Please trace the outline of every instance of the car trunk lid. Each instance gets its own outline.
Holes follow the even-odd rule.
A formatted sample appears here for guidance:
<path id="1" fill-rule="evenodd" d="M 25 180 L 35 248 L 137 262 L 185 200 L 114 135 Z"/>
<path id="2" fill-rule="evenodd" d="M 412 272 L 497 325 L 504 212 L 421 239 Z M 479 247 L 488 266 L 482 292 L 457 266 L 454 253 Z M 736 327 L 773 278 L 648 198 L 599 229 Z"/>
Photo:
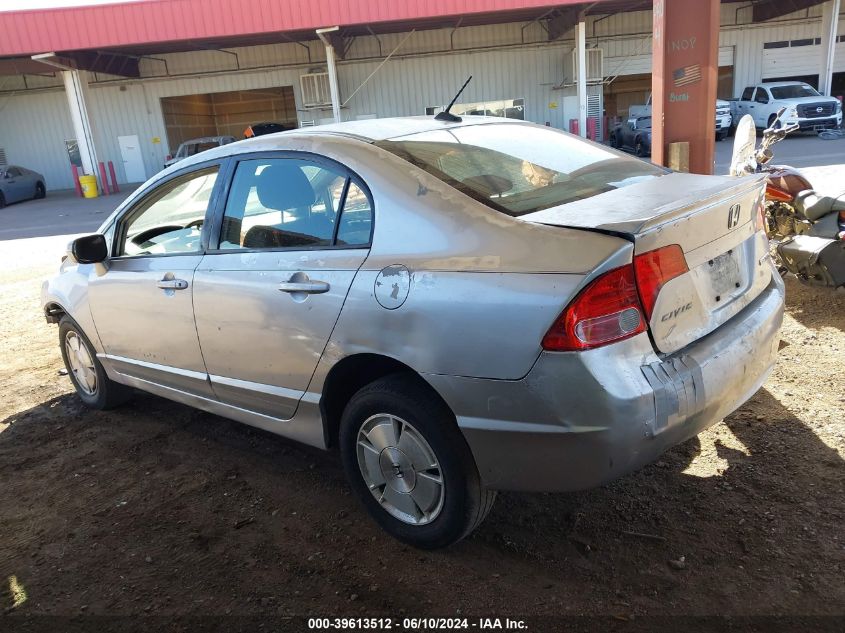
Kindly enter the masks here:
<path id="1" fill-rule="evenodd" d="M 771 278 L 771 267 L 768 263 L 768 245 L 764 234 L 757 230 L 756 216 L 763 193 L 764 179 L 758 176 L 742 178 L 672 173 L 571 203 L 524 215 L 522 220 L 543 224 L 600 231 L 620 235 L 634 242 L 634 257 L 671 245 L 680 245 L 689 270 L 667 281 L 658 292 L 648 325 L 656 348 L 661 353 L 673 353 L 716 329 L 745 307 L 767 287 Z"/>

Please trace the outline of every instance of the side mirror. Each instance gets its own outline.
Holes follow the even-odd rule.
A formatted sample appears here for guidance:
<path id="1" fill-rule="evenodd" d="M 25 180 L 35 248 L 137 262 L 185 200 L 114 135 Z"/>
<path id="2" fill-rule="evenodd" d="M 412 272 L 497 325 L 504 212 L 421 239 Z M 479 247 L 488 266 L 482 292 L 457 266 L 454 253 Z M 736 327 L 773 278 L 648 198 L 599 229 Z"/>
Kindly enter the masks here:
<path id="1" fill-rule="evenodd" d="M 71 245 L 71 251 L 75 259 L 81 264 L 91 264 L 103 262 L 107 259 L 108 251 L 106 240 L 104 236 L 100 234 L 96 234 L 76 238 Z"/>

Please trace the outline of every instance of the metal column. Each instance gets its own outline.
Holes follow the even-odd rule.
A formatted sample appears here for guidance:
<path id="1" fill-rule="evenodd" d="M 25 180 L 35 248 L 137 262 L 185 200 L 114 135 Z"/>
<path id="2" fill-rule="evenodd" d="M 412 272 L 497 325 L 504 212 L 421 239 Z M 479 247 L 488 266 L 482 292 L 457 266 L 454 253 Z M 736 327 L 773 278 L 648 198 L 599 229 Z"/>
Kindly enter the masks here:
<path id="1" fill-rule="evenodd" d="M 72 122 L 84 171 L 88 175 L 96 175 L 98 163 L 91 126 L 89 119 L 86 105 L 85 94 L 87 87 L 86 81 L 80 76 L 80 72 L 76 70 L 65 70 L 61 72 L 65 87 Z"/>
<path id="2" fill-rule="evenodd" d="M 326 34 L 338 31 L 340 27 L 336 26 L 331 28 L 319 29 L 316 32 L 324 44 L 325 48 L 329 83 L 330 92 L 334 122 L 337 123 L 341 122 L 341 106 L 337 81 L 334 47 Z"/>
<path id="3" fill-rule="evenodd" d="M 654 0 L 653 8 L 652 143 L 652 161 L 658 164 L 667 165 L 670 143 L 688 143 L 690 173 L 713 174 L 715 153 L 715 133 L 714 128 L 718 75 L 718 57 L 720 22 L 720 0 Z"/>
<path id="4" fill-rule="evenodd" d="M 832 78 L 834 66 L 834 56 L 836 45 L 841 0 L 830 0 L 824 4 L 823 12 L 821 42 L 822 54 L 821 67 L 819 77 L 819 92 L 824 95 L 831 96 Z"/>
<path id="5" fill-rule="evenodd" d="M 586 48 L 586 27 L 583 14 L 582 13 L 576 26 L 576 48 L 577 70 L 577 92 L 579 107 L 579 113 L 578 118 L 579 126 L 578 128 L 580 136 L 586 138 L 587 134 L 587 114 L 588 106 L 587 83 Z"/>

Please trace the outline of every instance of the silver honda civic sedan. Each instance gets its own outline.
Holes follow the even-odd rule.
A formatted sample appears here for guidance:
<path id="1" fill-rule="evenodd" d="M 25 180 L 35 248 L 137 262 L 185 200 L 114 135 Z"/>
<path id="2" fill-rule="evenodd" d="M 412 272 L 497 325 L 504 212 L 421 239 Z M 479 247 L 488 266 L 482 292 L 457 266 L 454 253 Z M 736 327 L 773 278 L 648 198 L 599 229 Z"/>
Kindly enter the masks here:
<path id="1" fill-rule="evenodd" d="M 94 234 L 74 240 L 58 274 L 43 286 L 43 308 L 49 322 L 58 323 L 62 355 L 79 398 L 99 410 L 120 405 L 138 388 L 317 447 L 338 449 L 352 489 L 375 520 L 389 533 L 420 548 L 443 547 L 469 534 L 490 511 L 497 490 L 572 491 L 598 486 L 650 462 L 668 448 L 701 432 L 740 406 L 761 386 L 776 360 L 785 289 L 770 260 L 761 212 L 764 183 L 759 177 L 733 178 L 676 173 L 551 128 L 502 119 L 469 116 L 450 123 L 424 117 L 359 121 L 264 136 L 209 150 L 161 172 L 131 195 Z"/>

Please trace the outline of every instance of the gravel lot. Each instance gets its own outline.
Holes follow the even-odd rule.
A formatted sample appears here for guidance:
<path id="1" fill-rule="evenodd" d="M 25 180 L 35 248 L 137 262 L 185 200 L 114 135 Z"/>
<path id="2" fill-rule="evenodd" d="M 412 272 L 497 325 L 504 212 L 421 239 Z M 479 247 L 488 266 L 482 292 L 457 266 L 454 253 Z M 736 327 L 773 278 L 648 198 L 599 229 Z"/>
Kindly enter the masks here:
<path id="1" fill-rule="evenodd" d="M 845 294 L 805 288 L 790 280 L 780 362 L 770 380 L 748 404 L 703 435 L 669 452 L 657 463 L 602 489 L 576 494 L 501 494 L 492 514 L 473 537 L 447 551 L 419 553 L 388 538 L 368 519 L 348 492 L 337 456 L 307 449 L 268 434 L 142 393 L 120 410 L 101 414 L 85 410 L 62 375 L 56 327 L 45 324 L 38 307 L 40 280 L 58 265 L 42 256 L 64 237 L 0 242 L 5 264 L 0 279 L 0 385 L 0 584 L 0 609 L 15 615 L 149 615 L 366 616 L 440 615 L 449 616 L 605 615 L 625 620 L 646 615 L 845 615 Z"/>

